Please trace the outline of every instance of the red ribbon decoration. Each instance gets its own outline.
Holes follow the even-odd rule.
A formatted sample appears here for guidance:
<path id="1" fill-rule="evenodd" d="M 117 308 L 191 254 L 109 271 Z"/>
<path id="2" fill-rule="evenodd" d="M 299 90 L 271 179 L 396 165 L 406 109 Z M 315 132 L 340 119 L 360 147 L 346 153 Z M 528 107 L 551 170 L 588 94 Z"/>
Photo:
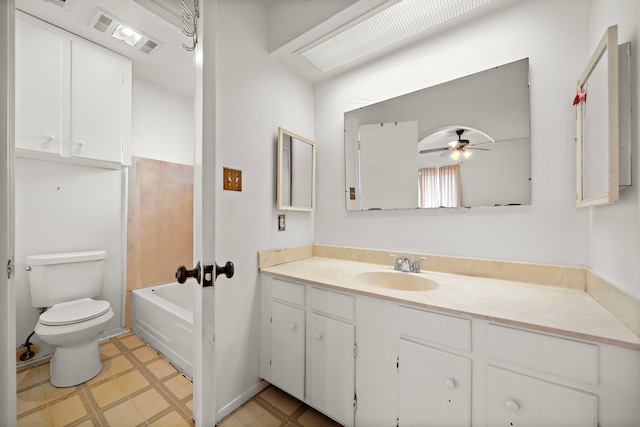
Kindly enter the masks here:
<path id="1" fill-rule="evenodd" d="M 576 95 L 573 101 L 573 105 L 575 106 L 576 105 L 583 99 L 586 104 L 587 98 L 587 90 L 581 91 L 580 87 L 579 89 L 578 87 Z"/>

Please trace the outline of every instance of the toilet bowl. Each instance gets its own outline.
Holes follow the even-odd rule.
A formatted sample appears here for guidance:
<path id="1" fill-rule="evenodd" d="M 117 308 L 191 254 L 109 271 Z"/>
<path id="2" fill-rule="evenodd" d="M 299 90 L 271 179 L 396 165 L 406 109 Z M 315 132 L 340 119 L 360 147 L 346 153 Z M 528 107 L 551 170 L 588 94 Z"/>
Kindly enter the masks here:
<path id="1" fill-rule="evenodd" d="M 41 314 L 35 327 L 35 332 L 40 339 L 56 348 L 50 362 L 50 380 L 53 385 L 59 387 L 67 387 L 77 385 L 87 381 L 99 374 L 103 368 L 99 352 L 98 338 L 104 332 L 114 315 L 109 302 L 96 299 L 101 293 L 102 283 L 103 263 L 106 256 L 106 251 L 85 251 L 68 253 L 50 254 L 27 256 L 26 261 L 29 278 L 32 306 L 48 308 Z"/>
<path id="2" fill-rule="evenodd" d="M 98 337 L 104 330 L 114 315 L 108 302 L 86 298 L 80 300 L 57 304 L 42 314 L 35 328 L 36 334 L 46 343 L 56 346 L 54 354 L 50 362 L 50 380 L 53 385 L 59 387 L 67 387 L 83 383 L 98 375 L 102 369 L 102 365 L 99 353 Z"/>

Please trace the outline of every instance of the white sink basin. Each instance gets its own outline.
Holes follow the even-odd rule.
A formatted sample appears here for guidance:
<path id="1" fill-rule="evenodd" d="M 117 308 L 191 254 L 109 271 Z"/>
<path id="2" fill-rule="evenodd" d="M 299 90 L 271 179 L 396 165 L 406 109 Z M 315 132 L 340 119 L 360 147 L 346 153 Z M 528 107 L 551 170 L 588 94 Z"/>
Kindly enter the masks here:
<path id="1" fill-rule="evenodd" d="M 439 286 L 437 282 L 415 273 L 391 271 L 376 271 L 372 272 L 367 272 L 356 274 L 356 279 L 362 283 L 377 287 L 393 290 L 406 291 L 426 291 L 435 289 Z"/>

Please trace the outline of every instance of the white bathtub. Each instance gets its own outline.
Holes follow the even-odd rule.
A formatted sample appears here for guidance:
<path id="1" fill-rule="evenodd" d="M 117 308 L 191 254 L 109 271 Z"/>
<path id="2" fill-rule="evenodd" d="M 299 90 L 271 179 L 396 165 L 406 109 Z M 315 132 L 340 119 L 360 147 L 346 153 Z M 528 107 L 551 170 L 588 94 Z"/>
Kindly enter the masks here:
<path id="1" fill-rule="evenodd" d="M 132 332 L 169 360 L 189 377 L 193 378 L 193 287 L 195 282 L 191 280 L 184 284 L 171 283 L 144 288 L 132 291 L 131 302 L 131 314 Z"/>

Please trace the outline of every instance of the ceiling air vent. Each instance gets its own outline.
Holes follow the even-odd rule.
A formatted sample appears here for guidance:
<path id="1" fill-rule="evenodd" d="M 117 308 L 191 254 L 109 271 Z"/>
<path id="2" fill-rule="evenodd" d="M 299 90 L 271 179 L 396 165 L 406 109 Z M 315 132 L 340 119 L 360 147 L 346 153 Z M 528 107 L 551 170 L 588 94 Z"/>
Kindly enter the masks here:
<path id="1" fill-rule="evenodd" d="M 48 2 L 58 6 L 62 7 L 64 10 L 69 11 L 71 4 L 73 0 L 45 0 Z"/>
<path id="2" fill-rule="evenodd" d="M 93 28 L 104 33 L 108 30 L 109 26 L 112 24 L 113 20 L 107 16 L 102 14 L 99 14 L 99 18 L 98 18 L 93 26 Z"/>
<path id="3" fill-rule="evenodd" d="M 88 26 L 115 38 L 137 49 L 146 54 L 150 53 L 160 44 L 146 36 L 146 35 L 111 17 L 99 10 Z M 65 0 L 68 2 L 72 0 Z"/>
<path id="4" fill-rule="evenodd" d="M 154 48 L 158 46 L 158 43 L 155 42 L 151 40 L 147 40 L 147 42 L 139 49 L 143 52 L 147 54 L 151 52 Z"/>

